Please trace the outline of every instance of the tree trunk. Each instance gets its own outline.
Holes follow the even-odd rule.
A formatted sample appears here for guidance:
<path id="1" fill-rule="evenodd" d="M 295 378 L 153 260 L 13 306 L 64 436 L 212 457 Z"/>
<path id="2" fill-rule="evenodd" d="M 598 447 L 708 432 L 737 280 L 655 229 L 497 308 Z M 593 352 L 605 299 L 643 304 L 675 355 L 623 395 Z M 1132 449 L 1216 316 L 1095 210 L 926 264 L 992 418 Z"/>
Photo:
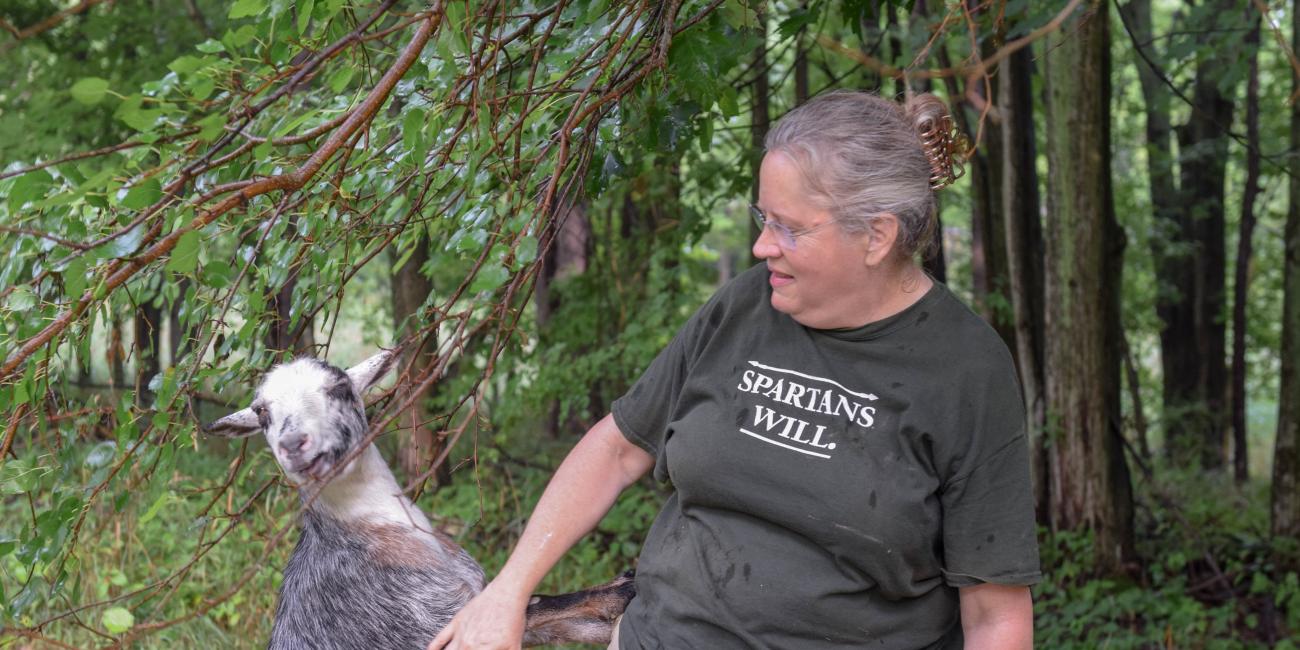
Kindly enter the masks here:
<path id="1" fill-rule="evenodd" d="M 1051 491 L 1051 523 L 1054 530 L 1092 531 L 1095 535 L 1096 567 L 1102 576 L 1127 574 L 1135 556 L 1133 536 L 1133 504 L 1130 480 L 1120 438 L 1119 363 L 1119 278 L 1123 240 L 1113 212 L 1109 144 L 1110 105 L 1108 4 L 1102 3 L 1072 19 L 1046 43 L 1047 130 L 1049 227 L 1046 231 L 1046 399 L 1048 420 L 1055 423 L 1050 453 Z"/>
<path id="2" fill-rule="evenodd" d="M 1001 193 L 1005 224 L 1004 231 L 1008 284 L 1014 318 L 1014 350 L 1028 416 L 1028 430 L 1033 444 L 1036 508 L 1045 521 L 1049 500 L 1046 447 L 1043 438 L 1045 423 L 1044 380 L 1043 242 L 1037 172 L 1032 87 L 1032 49 L 1026 48 L 1013 54 L 1003 66 L 999 75 L 998 108 L 1002 118 L 1001 141 L 1002 155 Z"/>
<path id="3" fill-rule="evenodd" d="M 809 98 L 809 73 L 807 39 L 807 29 L 805 25 L 799 29 L 796 37 L 795 46 L 796 50 L 794 64 L 794 101 L 796 106 L 803 105 Z M 801 10 L 807 11 L 808 4 L 806 0 L 800 3 Z"/>
<path id="4" fill-rule="evenodd" d="M 765 2 L 758 10 L 758 30 L 759 46 L 755 52 L 755 77 L 752 88 L 751 125 L 751 146 L 750 157 L 752 177 L 751 188 L 751 203 L 758 203 L 759 180 L 761 164 L 764 153 L 764 141 L 770 126 L 769 100 L 770 90 L 768 75 L 767 46 L 767 10 Z M 750 221 L 751 241 L 756 241 L 760 234 L 758 225 Z M 751 246 L 750 257 L 750 265 L 758 264 L 759 260 L 753 255 Z"/>
<path id="5" fill-rule="evenodd" d="M 428 239 L 421 237 L 407 261 L 391 276 L 391 301 L 395 339 L 401 339 L 412 332 L 420 330 L 426 323 L 422 308 L 433 291 L 432 283 L 422 271 L 429 258 Z M 440 453 L 441 445 L 429 423 L 430 419 L 426 403 L 436 395 L 439 382 L 435 382 L 428 390 L 397 418 L 401 428 L 399 435 L 399 464 L 408 481 L 426 472 Z M 425 374 L 436 361 L 437 347 L 436 330 L 417 345 L 408 346 L 402 353 L 401 368 L 406 368 L 411 381 L 398 385 L 405 389 L 396 398 L 403 401 L 409 397 L 409 387 L 418 383 L 415 379 Z M 450 478 L 449 465 L 445 462 L 436 469 L 434 476 L 435 485 L 444 485 Z"/>
<path id="6" fill-rule="evenodd" d="M 1243 194 L 1234 280 L 1232 366 L 1231 391 L 1234 478 L 1237 483 L 1245 483 L 1248 478 L 1248 452 L 1246 414 L 1247 398 L 1245 388 L 1246 365 L 1245 356 L 1246 305 L 1249 279 L 1248 271 L 1252 254 L 1252 240 L 1255 223 L 1255 203 L 1259 190 L 1260 162 L 1259 145 L 1258 50 L 1260 30 L 1259 14 L 1252 11 L 1253 17 L 1247 40 L 1250 57 L 1246 101 L 1246 129 L 1247 133 L 1246 178 Z"/>
<path id="7" fill-rule="evenodd" d="M 183 278 L 178 282 L 178 296 L 168 311 L 170 363 L 174 366 L 178 364 L 188 349 L 192 331 L 183 324 L 182 313 L 187 302 L 187 294 L 190 288 L 190 280 Z"/>
<path id="8" fill-rule="evenodd" d="M 858 17 L 861 40 L 860 49 L 865 56 L 875 59 L 880 58 L 884 37 L 884 32 L 881 28 L 881 3 L 868 2 L 860 6 Z M 879 92 L 883 84 L 883 80 L 873 67 L 862 66 L 862 82 L 861 89 L 873 92 Z"/>
<path id="9" fill-rule="evenodd" d="M 976 309 L 984 319 L 990 323 L 1011 349 L 1015 347 L 1014 324 L 1005 310 L 999 308 L 998 294 L 1009 284 L 1007 266 L 1001 189 L 1003 168 L 1002 131 L 989 120 L 985 120 L 981 144 L 967 163 L 971 187 L 971 265 L 972 285 Z M 967 90 L 987 101 L 996 101 L 984 86 L 981 78 L 973 81 L 978 87 L 963 90 L 956 77 L 945 77 L 945 84 L 952 103 L 952 114 L 958 129 L 974 138 L 979 127 L 979 113 L 965 99 Z M 939 59 L 943 67 L 951 67 L 951 60 L 944 47 L 939 47 Z"/>
<path id="10" fill-rule="evenodd" d="M 147 407 L 153 400 L 149 386 L 152 379 L 160 371 L 160 355 L 162 339 L 161 333 L 162 309 L 154 304 L 153 297 L 141 298 L 133 320 L 134 328 L 134 343 L 136 364 L 135 389 L 138 403 Z"/>
<path id="11" fill-rule="evenodd" d="M 1170 92 L 1146 59 L 1156 60 L 1149 0 L 1134 0 L 1120 10 L 1141 53 L 1138 69 L 1146 105 L 1148 166 L 1155 217 L 1151 245 L 1160 289 L 1157 293 L 1157 314 L 1162 321 L 1161 348 L 1166 451 L 1176 464 L 1195 463 L 1207 468 L 1221 468 L 1225 461 L 1225 402 L 1228 392 L 1224 325 L 1220 316 L 1224 307 L 1224 176 L 1226 156 L 1226 133 L 1232 118 L 1232 104 L 1219 87 L 1226 69 L 1215 60 L 1197 62 L 1192 103 L 1195 108 L 1186 124 L 1177 128 L 1179 181 L 1175 183 L 1170 115 Z M 1220 0 L 1215 16 L 1235 16 L 1239 8 L 1227 0 Z M 1198 46 L 1205 48 L 1216 30 L 1205 29 Z"/>
<path id="12" fill-rule="evenodd" d="M 941 217 L 942 193 L 938 193 L 936 197 L 936 210 L 935 219 L 936 225 L 929 251 L 922 261 L 922 265 L 927 273 L 940 282 L 947 283 L 944 243 L 944 230 Z M 909 18 L 909 27 L 918 23 L 923 25 L 927 23 L 929 13 L 926 0 L 916 0 Z M 931 79 L 924 79 L 918 84 L 919 92 L 931 93 L 933 89 Z"/>
<path id="13" fill-rule="evenodd" d="M 539 245 L 543 251 L 542 266 L 534 290 L 534 303 L 537 315 L 538 328 L 544 343 L 547 339 L 547 326 L 560 306 L 559 296 L 550 289 L 554 282 L 572 275 L 584 273 L 588 266 L 592 241 L 592 228 L 584 206 L 576 205 L 565 210 L 549 223 Z M 550 406 L 545 426 L 547 435 L 555 439 L 560 433 L 560 404 L 555 400 Z M 586 350 L 579 349 L 572 351 L 575 356 L 585 355 Z"/>
<path id="14" fill-rule="evenodd" d="M 109 370 L 109 386 L 120 389 L 126 386 L 125 377 L 125 350 L 123 342 L 123 330 L 121 316 L 115 313 L 110 317 L 109 332 L 109 342 L 106 359 Z"/>
<path id="15" fill-rule="evenodd" d="M 1222 318 L 1225 302 L 1225 233 L 1224 195 L 1228 137 L 1234 106 L 1221 87 L 1226 69 L 1220 60 L 1201 59 L 1196 66 L 1192 105 L 1196 107 L 1185 124 L 1176 129 L 1179 146 L 1180 200 L 1176 241 L 1190 246 L 1195 255 L 1165 256 L 1165 266 L 1171 271 L 1168 282 L 1178 291 L 1165 324 L 1169 335 L 1161 334 L 1165 369 L 1166 433 L 1176 462 L 1197 462 L 1207 470 L 1225 466 L 1227 376 L 1226 355 L 1226 328 Z M 1239 13 L 1234 1 L 1219 0 L 1219 15 L 1230 16 Z M 1209 33 L 1198 38 L 1202 47 L 1208 47 Z"/>
<path id="16" fill-rule="evenodd" d="M 1122 354 L 1125 373 L 1125 380 L 1133 407 L 1133 424 L 1135 436 L 1138 444 L 1138 452 L 1140 459 L 1144 462 L 1149 462 L 1151 456 L 1148 435 L 1148 426 L 1144 411 L 1140 387 L 1139 375 L 1128 342 L 1126 333 L 1122 340 Z"/>
<path id="17" fill-rule="evenodd" d="M 295 355 L 314 354 L 314 327 L 301 323 L 295 328 L 292 323 L 292 312 L 294 305 L 294 296 L 300 270 L 296 267 L 290 273 L 284 284 L 270 297 L 269 304 L 274 311 L 275 319 L 267 333 L 266 345 L 270 350 L 283 351 L 291 350 Z M 299 332 L 295 337 L 294 331 Z"/>
<path id="18" fill-rule="evenodd" d="M 1271 527 L 1274 537 L 1295 539 L 1300 538 L 1300 339 L 1300 256 L 1300 161 L 1292 157 L 1290 161 L 1288 213 L 1285 228 L 1284 287 L 1279 404 L 1274 454 L 1271 514 Z M 1300 104 L 1291 104 L 1290 145 L 1293 151 L 1300 146 Z M 1300 0 L 1293 4 L 1292 20 L 1293 30 L 1292 49 L 1300 48 Z M 1293 557 L 1281 559 L 1292 568 L 1300 568 L 1300 559 Z M 1300 92 L 1300 80 L 1293 76 L 1293 92 Z"/>

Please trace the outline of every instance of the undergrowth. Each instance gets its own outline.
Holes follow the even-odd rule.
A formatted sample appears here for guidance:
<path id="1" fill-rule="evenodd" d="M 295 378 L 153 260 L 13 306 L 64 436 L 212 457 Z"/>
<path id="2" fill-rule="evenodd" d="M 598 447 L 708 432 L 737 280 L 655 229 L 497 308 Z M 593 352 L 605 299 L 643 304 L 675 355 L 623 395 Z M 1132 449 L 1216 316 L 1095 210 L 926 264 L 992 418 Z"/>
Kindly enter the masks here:
<path id="1" fill-rule="evenodd" d="M 1159 479 L 1135 479 L 1137 552 L 1141 560 L 1128 578 L 1094 579 L 1092 534 L 1039 530 L 1044 580 L 1034 588 L 1036 645 L 1048 649 L 1267 649 L 1290 650 L 1300 647 L 1300 582 L 1295 571 L 1282 571 L 1275 563 L 1275 557 L 1295 557 L 1295 540 L 1270 540 L 1268 533 L 1268 484 L 1260 482 L 1236 487 L 1227 476 L 1182 471 L 1162 466 L 1155 471 Z"/>
<path id="2" fill-rule="evenodd" d="M 139 638 L 132 648 L 261 648 L 268 635 L 282 568 L 297 536 L 293 530 L 268 548 L 268 540 L 296 514 L 295 491 L 278 481 L 253 498 L 277 469 L 259 440 L 252 440 L 229 493 L 207 515 L 201 511 L 240 455 L 239 446 L 203 441 L 198 452 L 187 448 L 166 463 L 168 479 L 142 482 L 124 498 L 93 503 L 75 548 L 32 543 L 28 536 L 57 534 L 38 520 L 51 504 L 29 502 L 31 493 L 65 498 L 93 482 L 103 442 L 75 449 L 81 470 L 71 473 L 52 457 L 25 457 L 7 462 L 0 476 L 0 579 L 7 625 L 27 626 L 68 610 L 70 604 L 121 599 L 66 615 L 43 630 L 47 636 L 74 647 L 101 647 L 114 641 L 102 634 L 111 612 L 124 609 L 135 627 L 183 616 L 222 596 L 246 572 L 252 573 L 244 586 L 203 615 Z M 1160 480 L 1136 479 L 1138 552 L 1143 562 L 1125 579 L 1093 579 L 1091 534 L 1040 532 L 1044 581 L 1034 588 L 1036 647 L 1058 649 L 1188 648 L 1193 649 L 1300 648 L 1300 578 L 1275 566 L 1275 559 L 1297 551 L 1294 541 L 1268 539 L 1267 485 L 1255 482 L 1239 489 L 1228 480 L 1159 468 Z M 475 450 L 470 441 L 452 457 L 477 454 L 477 464 L 463 463 L 448 486 L 420 498 L 419 504 L 494 575 L 504 563 L 552 472 L 574 439 L 517 441 L 486 432 Z M 596 530 L 571 550 L 538 589 L 555 594 L 603 583 L 633 567 L 643 538 L 666 494 L 645 480 L 629 489 Z M 145 597 L 135 593 L 180 570 L 185 578 Z M 2 648 L 44 647 L 29 640 L 0 636 Z M 197 560 L 192 556 L 234 521 L 227 535 Z M 237 520 L 222 515 L 251 502 Z"/>

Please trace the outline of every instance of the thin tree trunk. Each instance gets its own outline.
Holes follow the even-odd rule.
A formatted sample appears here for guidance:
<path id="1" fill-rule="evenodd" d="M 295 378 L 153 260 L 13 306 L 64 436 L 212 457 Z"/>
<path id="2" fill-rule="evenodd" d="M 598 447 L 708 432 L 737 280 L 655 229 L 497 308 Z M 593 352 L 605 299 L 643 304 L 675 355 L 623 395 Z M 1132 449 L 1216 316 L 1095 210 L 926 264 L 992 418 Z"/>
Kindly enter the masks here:
<path id="1" fill-rule="evenodd" d="M 559 296 L 552 289 L 553 282 L 572 275 L 584 273 L 588 267 L 592 241 L 592 229 L 583 205 L 574 205 L 560 213 L 559 218 L 552 220 L 542 238 L 540 246 L 544 251 L 541 268 L 534 291 L 534 300 L 539 331 L 544 344 L 549 339 L 547 326 L 560 306 Z M 553 401 L 550 406 L 545 428 L 547 435 L 552 438 L 558 437 L 561 429 L 559 401 Z M 571 351 L 577 357 L 587 352 L 581 348 Z"/>
<path id="2" fill-rule="evenodd" d="M 109 329 L 109 341 L 106 359 L 109 370 L 110 386 L 120 389 L 126 386 L 125 375 L 125 350 L 123 342 L 123 329 L 120 315 L 112 314 Z"/>
<path id="3" fill-rule="evenodd" d="M 1221 60 L 1199 59 L 1196 66 L 1191 113 L 1187 123 L 1175 129 L 1179 144 L 1180 204 L 1175 241 L 1190 246 L 1196 255 L 1164 256 L 1177 299 L 1165 324 L 1172 336 L 1162 336 L 1162 352 L 1165 362 L 1167 440 L 1171 441 L 1176 462 L 1197 462 L 1207 470 L 1225 466 L 1228 387 L 1226 353 L 1226 327 L 1224 322 L 1226 261 L 1224 197 L 1228 136 L 1234 105 L 1222 86 L 1226 69 Z M 1218 0 L 1218 15 L 1226 17 L 1240 14 L 1234 0 Z M 1207 47 L 1212 33 L 1197 37 L 1202 47 Z M 1222 50 L 1221 56 L 1231 57 L 1235 53 Z"/>
<path id="4" fill-rule="evenodd" d="M 422 308 L 434 290 L 432 284 L 422 270 L 429 259 L 428 241 L 421 237 L 410 257 L 391 277 L 391 301 L 395 339 L 399 339 L 425 325 Z M 442 450 L 434 430 L 429 426 L 430 416 L 425 402 L 434 397 L 441 382 L 434 382 L 425 394 L 413 401 L 410 407 L 400 415 L 398 420 L 402 429 L 399 435 L 399 464 L 407 477 L 418 476 L 426 472 Z M 409 346 L 402 354 L 402 368 L 408 368 L 411 378 L 422 376 L 436 362 L 437 346 L 436 333 L 432 333 L 417 346 Z M 450 478 L 449 464 L 444 463 L 435 470 L 434 479 L 436 485 L 444 485 Z M 409 392 L 397 398 L 404 401 L 409 396 Z"/>
<path id="5" fill-rule="evenodd" d="M 1259 114 L 1258 49 L 1260 30 L 1259 14 L 1253 11 L 1252 25 L 1246 41 L 1250 56 L 1246 101 L 1246 130 L 1247 134 L 1246 179 L 1243 194 L 1234 282 L 1231 390 L 1234 480 L 1243 484 L 1248 478 L 1248 450 L 1246 416 L 1247 398 L 1245 388 L 1246 364 L 1246 310 L 1249 276 L 1248 272 L 1252 255 L 1252 239 L 1256 221 L 1255 204 L 1259 189 L 1260 164 L 1259 145 Z"/>
<path id="6" fill-rule="evenodd" d="M 191 333 L 183 323 L 182 313 L 187 302 L 187 294 L 190 288 L 190 280 L 183 278 L 178 283 L 178 297 L 169 308 L 167 315 L 169 330 L 169 337 L 170 363 L 174 366 L 179 364 L 183 356 L 187 352 Z"/>
<path id="7" fill-rule="evenodd" d="M 941 217 L 942 192 L 936 196 L 935 229 L 928 253 L 922 261 L 923 269 L 939 282 L 947 283 L 944 239 L 944 229 Z M 927 0 L 916 0 L 909 18 L 909 25 L 917 23 L 926 24 L 928 20 L 928 11 Z M 919 91 L 927 93 L 932 92 L 933 87 L 930 79 L 923 79 L 919 85 Z"/>
<path id="8" fill-rule="evenodd" d="M 1300 224 L 1300 161 L 1293 157 L 1290 162 L 1289 199 L 1284 238 L 1284 293 L 1281 356 L 1281 370 L 1274 458 L 1271 509 L 1271 530 L 1276 538 L 1300 539 L 1300 338 Z M 1292 104 L 1290 144 L 1293 151 L 1300 147 L 1300 104 Z M 1292 49 L 1300 49 L 1300 0 L 1293 3 L 1292 20 L 1293 32 Z M 1300 563 L 1293 554 L 1288 558 L 1278 558 L 1280 562 L 1296 567 Z M 1293 92 L 1300 92 L 1300 80 L 1293 76 Z"/>
<path id="9" fill-rule="evenodd" d="M 1093 531 L 1097 569 L 1103 576 L 1128 574 L 1134 558 L 1132 490 L 1119 431 L 1119 276 L 1123 240 L 1113 211 L 1109 147 L 1110 101 L 1108 4 L 1102 3 L 1069 21 L 1046 42 L 1047 129 L 1049 226 L 1046 230 L 1046 394 L 1048 418 L 1055 426 L 1051 452 L 1051 523 L 1054 530 Z"/>
<path id="10" fill-rule="evenodd" d="M 807 39 L 807 29 L 805 25 L 799 29 L 796 38 L 794 68 L 794 100 L 796 106 L 801 105 L 809 99 L 809 73 Z M 801 9 L 806 11 L 808 3 L 804 0 L 800 4 Z"/>
<path id="11" fill-rule="evenodd" d="M 882 3 L 867 2 L 860 10 L 859 19 L 859 25 L 862 38 L 860 49 L 865 56 L 872 58 L 879 58 L 884 39 L 884 34 L 880 26 L 880 11 Z M 862 89 L 873 92 L 879 92 L 883 84 L 881 76 L 872 68 L 868 66 L 862 66 Z"/>
<path id="12" fill-rule="evenodd" d="M 1045 422 L 1043 347 L 1044 339 L 1042 231 L 1036 162 L 1037 157 L 1033 116 L 1032 75 L 1033 50 L 1026 48 L 1011 56 L 997 76 L 999 82 L 998 107 L 1003 123 L 1000 131 L 1003 152 L 1000 190 L 1005 218 L 1004 239 L 1007 253 L 1009 291 L 1014 315 L 1014 349 L 1026 406 L 1030 436 L 1033 446 L 1036 506 L 1045 521 L 1049 498 L 1044 438 Z"/>
<path id="13" fill-rule="evenodd" d="M 896 67 L 902 67 L 908 63 L 903 58 L 906 54 L 902 40 L 899 34 L 899 20 L 898 13 L 902 8 L 890 3 L 882 3 L 882 8 L 885 13 L 889 47 L 889 58 L 887 63 Z M 894 78 L 895 86 L 895 99 L 903 98 L 907 93 L 906 79 L 900 76 Z M 882 82 L 881 90 L 883 93 L 884 87 Z"/>
<path id="14" fill-rule="evenodd" d="M 153 304 L 153 297 L 141 299 L 133 319 L 134 329 L 134 342 L 136 364 L 135 387 L 138 403 L 147 406 L 152 402 L 152 391 L 148 388 L 152 379 L 160 371 L 160 355 L 162 338 L 161 331 L 162 309 Z"/>
<path id="15" fill-rule="evenodd" d="M 752 88 L 751 125 L 751 146 L 750 157 L 752 178 L 751 187 L 751 203 L 758 203 L 759 178 L 765 138 L 770 127 L 769 101 L 770 89 L 768 77 L 767 44 L 767 21 L 768 17 L 766 3 L 758 8 L 758 26 L 757 35 L 760 43 L 755 52 L 755 78 Z M 751 221 L 751 241 L 756 241 L 760 233 L 757 224 Z M 750 265 L 756 264 L 760 261 L 753 255 L 751 247 L 750 256 Z"/>
<path id="16" fill-rule="evenodd" d="M 1015 346 L 1014 325 L 1007 312 L 996 307 L 1000 302 L 996 297 L 1009 283 L 1008 278 L 1000 177 L 1003 171 L 1001 130 L 989 120 L 985 122 L 982 146 L 976 149 L 968 164 L 971 187 L 971 265 L 972 285 L 976 309 L 997 331 L 1010 348 Z M 956 78 L 949 76 L 944 79 L 952 104 L 952 115 L 959 129 L 974 138 L 979 124 L 967 116 L 968 103 L 963 99 L 966 95 Z M 979 87 L 969 90 L 988 101 L 994 101 L 980 79 L 975 81 Z M 952 62 L 944 47 L 939 47 L 939 59 L 943 67 L 950 67 Z M 980 113 L 972 110 L 971 114 L 976 121 Z"/>
<path id="17" fill-rule="evenodd" d="M 1150 452 L 1147 421 L 1144 412 L 1139 376 L 1131 351 L 1126 333 L 1122 339 L 1122 351 L 1126 382 L 1133 408 L 1133 426 L 1138 445 L 1138 451 L 1140 458 L 1144 461 L 1150 461 Z"/>

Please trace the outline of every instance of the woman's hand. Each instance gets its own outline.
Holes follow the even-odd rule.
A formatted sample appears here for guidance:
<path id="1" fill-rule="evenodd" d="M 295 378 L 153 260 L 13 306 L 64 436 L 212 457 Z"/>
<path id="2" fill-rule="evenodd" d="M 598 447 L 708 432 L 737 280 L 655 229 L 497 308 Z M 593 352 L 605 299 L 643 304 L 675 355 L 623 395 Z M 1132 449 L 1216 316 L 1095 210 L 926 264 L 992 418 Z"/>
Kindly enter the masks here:
<path id="1" fill-rule="evenodd" d="M 525 612 L 530 594 L 520 594 L 507 586 L 501 585 L 494 581 L 468 603 L 438 635 L 429 646 L 427 650 L 515 650 L 521 648 L 525 619 Z"/>
<path id="2" fill-rule="evenodd" d="M 429 646 L 429 650 L 514 650 L 521 647 L 527 605 L 533 590 L 558 559 L 583 535 L 592 530 L 614 503 L 621 491 L 652 468 L 655 458 L 623 437 L 611 415 L 607 415 L 589 430 L 564 460 L 548 484 L 519 541 L 502 570 L 492 582 L 463 608 Z"/>

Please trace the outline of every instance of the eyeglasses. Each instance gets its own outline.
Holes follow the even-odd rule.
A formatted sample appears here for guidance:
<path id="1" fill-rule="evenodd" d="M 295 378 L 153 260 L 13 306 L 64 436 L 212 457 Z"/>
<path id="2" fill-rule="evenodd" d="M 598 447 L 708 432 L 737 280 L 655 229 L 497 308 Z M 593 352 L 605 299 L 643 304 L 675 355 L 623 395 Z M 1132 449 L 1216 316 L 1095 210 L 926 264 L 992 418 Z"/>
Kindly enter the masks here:
<path id="1" fill-rule="evenodd" d="M 797 238 L 811 233 L 837 220 L 832 219 L 816 226 L 796 232 L 791 231 L 785 224 L 769 219 L 763 210 L 754 204 L 749 204 L 750 214 L 755 223 L 759 227 L 760 231 L 765 228 L 771 228 L 776 237 L 777 243 L 781 248 L 792 251 L 796 249 Z"/>

